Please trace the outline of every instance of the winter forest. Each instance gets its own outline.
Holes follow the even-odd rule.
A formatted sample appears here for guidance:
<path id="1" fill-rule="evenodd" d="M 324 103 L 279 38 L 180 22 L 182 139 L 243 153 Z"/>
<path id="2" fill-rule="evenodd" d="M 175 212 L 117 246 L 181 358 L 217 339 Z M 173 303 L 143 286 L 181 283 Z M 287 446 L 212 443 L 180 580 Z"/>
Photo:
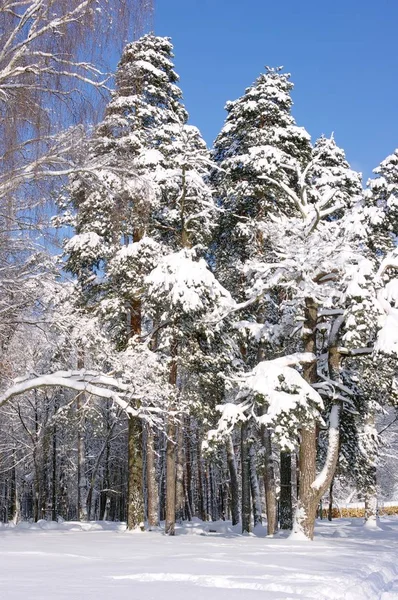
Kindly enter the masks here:
<path id="1" fill-rule="evenodd" d="M 1 366 L 0 425 L 0 520 L 5 524 L 80 521 L 124 522 L 128 530 L 159 531 L 172 537 L 185 522 L 229 523 L 234 532 L 248 534 L 262 528 L 269 537 L 291 529 L 291 539 L 313 539 L 316 519 L 334 519 L 349 502 L 364 503 L 356 516 L 376 531 L 382 505 L 398 503 L 397 437 L 398 271 L 398 152 L 389 150 L 367 183 L 350 165 L 332 133 L 316 139 L 292 115 L 293 76 L 279 66 L 267 67 L 238 97 L 227 102 L 224 125 L 209 149 L 185 106 L 171 39 L 151 34 L 153 5 L 145 0 L 2 0 L 0 7 L 0 337 Z M 119 43 L 117 72 L 107 73 L 104 55 Z"/>

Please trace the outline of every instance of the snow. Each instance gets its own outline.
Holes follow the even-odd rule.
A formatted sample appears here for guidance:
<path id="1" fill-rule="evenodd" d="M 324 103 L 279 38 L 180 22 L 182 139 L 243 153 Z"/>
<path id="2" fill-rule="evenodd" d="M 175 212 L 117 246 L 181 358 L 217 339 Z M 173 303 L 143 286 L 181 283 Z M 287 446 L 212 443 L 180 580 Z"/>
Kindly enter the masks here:
<path id="1" fill-rule="evenodd" d="M 327 455 L 326 457 L 325 464 L 322 470 L 311 485 L 312 488 L 316 490 L 321 490 L 325 485 L 328 479 L 335 469 L 338 457 L 340 436 L 339 431 L 340 418 L 339 420 L 340 409 L 339 405 L 334 404 L 332 407 L 329 418 L 328 443 Z"/>
<path id="2" fill-rule="evenodd" d="M 319 409 L 323 408 L 323 401 L 317 391 L 312 388 L 295 369 L 286 365 L 301 361 L 308 362 L 312 355 L 308 353 L 303 353 L 266 361 L 262 361 L 245 377 L 241 397 L 247 395 L 247 391 L 264 396 L 268 403 L 267 413 L 258 418 L 259 423 L 266 425 L 276 422 L 278 417 L 282 412 L 286 413 L 293 412 L 298 405 L 307 406 L 311 400 Z"/>
<path id="3" fill-rule="evenodd" d="M 177 529 L 175 538 L 164 537 L 161 532 L 127 534 L 123 524 L 99 523 L 54 523 L 42 521 L 35 525 L 22 524 L 16 527 L 0 526 L 1 598 L 8 600 L 68 600 L 72 599 L 99 600 L 114 598 L 121 600 L 187 600 L 222 600 L 227 592 L 229 600 L 300 600 L 393 600 L 398 598 L 398 567 L 396 559 L 398 548 L 398 519 L 391 517 L 382 519 L 380 530 L 369 530 L 362 526 L 362 519 L 337 519 L 332 522 L 317 522 L 315 542 L 288 539 L 281 533 L 272 538 L 265 538 L 265 528 L 256 528 L 257 535 L 242 536 L 237 534 L 228 522 L 202 523 L 198 520 Z"/>
<path id="4" fill-rule="evenodd" d="M 175 310 L 181 310 L 186 313 L 202 312 L 216 307 L 229 308 L 234 304 L 229 293 L 215 278 L 204 259 L 192 260 L 192 252 L 185 250 L 162 257 L 157 267 L 145 278 L 149 288 L 149 293 L 167 300 L 169 305 Z M 210 316 L 210 320 L 216 317 L 218 313 Z"/>

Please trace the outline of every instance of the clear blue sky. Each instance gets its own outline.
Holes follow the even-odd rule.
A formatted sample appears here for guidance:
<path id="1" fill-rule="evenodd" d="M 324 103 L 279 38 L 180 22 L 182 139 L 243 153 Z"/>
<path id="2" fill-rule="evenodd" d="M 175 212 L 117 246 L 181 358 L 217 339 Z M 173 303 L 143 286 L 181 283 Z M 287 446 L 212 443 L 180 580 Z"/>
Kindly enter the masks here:
<path id="1" fill-rule="evenodd" d="M 338 144 L 344 148 L 352 167 L 362 171 L 366 180 L 375 166 L 398 146 L 398 0 L 287 0 L 281 1 L 255 0 L 157 0 L 155 11 L 155 34 L 171 36 L 175 49 L 175 62 L 191 123 L 198 126 L 210 146 L 225 120 L 224 104 L 227 100 L 238 98 L 263 70 L 264 65 L 285 67 L 295 84 L 293 113 L 298 124 L 306 128 L 314 140 L 321 134 L 329 135 L 333 130 Z"/>

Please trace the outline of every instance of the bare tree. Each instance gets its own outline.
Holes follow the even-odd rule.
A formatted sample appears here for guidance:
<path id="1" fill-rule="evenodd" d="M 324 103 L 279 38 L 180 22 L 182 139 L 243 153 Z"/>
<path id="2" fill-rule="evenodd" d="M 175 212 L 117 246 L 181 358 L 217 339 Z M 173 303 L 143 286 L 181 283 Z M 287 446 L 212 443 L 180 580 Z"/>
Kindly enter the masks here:
<path id="1" fill-rule="evenodd" d="M 58 137 L 60 132 L 85 120 L 95 121 L 107 95 L 109 78 L 104 57 L 121 48 L 127 38 L 139 35 L 150 23 L 153 8 L 150 0 L 2 0 L 0 9 L 0 199 L 11 217 L 15 217 L 15 199 L 22 185 L 29 185 L 29 196 L 41 197 L 37 187 L 38 180 L 68 168 L 68 154 L 71 148 L 70 142 Z"/>

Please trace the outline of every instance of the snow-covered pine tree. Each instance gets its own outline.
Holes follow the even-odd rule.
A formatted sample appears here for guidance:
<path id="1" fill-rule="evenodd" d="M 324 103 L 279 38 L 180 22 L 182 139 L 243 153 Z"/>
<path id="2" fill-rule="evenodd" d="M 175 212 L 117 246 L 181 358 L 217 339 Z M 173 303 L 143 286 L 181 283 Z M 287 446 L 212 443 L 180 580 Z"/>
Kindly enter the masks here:
<path id="1" fill-rule="evenodd" d="M 116 88 L 103 121 L 96 129 L 89 143 L 89 155 L 80 175 L 76 176 L 71 186 L 72 205 L 76 213 L 76 235 L 66 244 L 67 268 L 78 276 L 83 303 L 100 314 L 109 327 L 118 350 L 124 350 L 132 337 L 137 345 L 142 332 L 143 315 L 142 298 L 144 277 L 150 272 L 163 252 L 164 234 L 160 227 L 164 212 L 165 188 L 156 179 L 170 168 L 170 154 L 174 151 L 176 139 L 181 136 L 187 116 L 186 112 L 180 101 L 182 94 L 176 83 L 178 79 L 172 64 L 172 46 L 169 39 L 148 35 L 125 47 L 116 75 Z M 142 427 L 135 419 L 129 418 L 129 456 L 131 478 L 128 526 L 132 528 L 143 522 L 143 505 L 140 481 L 142 477 L 141 441 Z M 98 166 L 92 174 L 86 168 L 91 162 Z M 154 490 L 157 486 L 151 485 L 147 488 Z"/>
<path id="2" fill-rule="evenodd" d="M 302 167 L 297 163 L 290 176 L 293 183 L 289 187 L 278 174 L 286 168 L 286 160 L 276 169 L 275 157 L 281 155 L 273 148 L 262 158 L 260 179 L 278 189 L 284 206 L 293 206 L 290 215 L 281 209 L 281 216 L 267 215 L 256 224 L 264 250 L 264 256 L 258 255 L 245 263 L 246 285 L 246 295 L 252 302 L 261 300 L 263 313 L 267 315 L 269 305 L 279 304 L 280 322 L 286 329 L 277 336 L 286 340 L 295 331 L 302 330 L 302 350 L 314 356 L 314 360 L 304 365 L 302 372 L 307 382 L 322 389 L 323 385 L 318 386 L 317 354 L 319 349 L 318 334 L 321 321 L 325 320 L 322 328 L 327 337 L 326 351 L 328 356 L 326 378 L 333 381 L 334 388 L 340 389 L 340 360 L 336 343 L 340 322 L 335 317 L 337 308 L 342 306 L 348 269 L 355 269 L 362 258 L 360 248 L 354 244 L 355 237 L 350 238 L 342 220 L 348 207 L 353 205 L 360 190 L 360 177 L 350 170 L 342 152 L 336 146 L 333 139 L 328 142 L 323 139 L 318 142 L 310 161 Z M 333 395 L 329 433 L 329 445 L 326 463 L 321 476 L 316 477 L 316 420 L 313 415 L 300 416 L 300 492 L 295 529 L 312 538 L 316 508 L 320 497 L 333 476 L 338 454 L 338 421 L 341 410 L 342 394 Z M 252 316 L 251 321 L 241 324 L 256 337 L 271 337 L 268 328 L 255 323 Z"/>
<path id="3" fill-rule="evenodd" d="M 187 114 L 181 102 L 181 92 L 176 83 L 178 79 L 172 64 L 172 45 L 168 39 L 147 35 L 125 48 L 116 76 L 117 87 L 103 122 L 97 128 L 90 143 L 90 159 L 104 165 L 89 178 L 86 171 L 72 183 L 72 199 L 76 213 L 76 235 L 67 243 L 68 267 L 80 279 L 83 301 L 107 322 L 119 350 L 124 350 L 133 338 L 135 348 L 143 336 L 157 354 L 167 359 L 169 366 L 169 382 L 176 394 L 182 380 L 179 365 L 183 362 L 182 341 L 200 335 L 201 323 L 190 334 L 188 329 L 168 328 L 168 320 L 175 324 L 185 309 L 191 318 L 190 308 L 183 303 L 177 317 L 174 302 L 159 301 L 157 288 L 148 276 L 157 265 L 173 264 L 177 272 L 182 268 L 181 277 L 187 276 L 189 270 L 184 267 L 184 256 L 195 272 L 208 276 L 199 258 L 206 250 L 216 213 L 211 191 L 207 182 L 210 166 L 209 154 L 198 130 L 186 124 Z M 167 532 L 173 534 L 175 518 L 175 418 L 170 416 L 168 435 Z M 131 431 L 129 449 L 132 456 L 141 427 L 139 424 L 136 432 Z M 182 255 L 181 250 L 196 246 L 192 254 Z M 184 283 L 179 280 L 178 294 L 184 295 Z M 130 521 L 135 525 L 140 521 L 132 514 Z M 136 487 L 139 477 L 132 482 L 131 488 Z M 147 456 L 153 455 L 152 449 L 147 448 Z M 170 408 L 176 405 L 170 398 Z M 137 464 L 141 464 L 141 458 L 137 455 Z M 154 470 L 148 467 L 147 475 Z M 197 280 L 195 286 L 202 289 Z M 147 441 L 154 438 L 146 435 Z"/>
<path id="4" fill-rule="evenodd" d="M 354 419 L 347 414 L 341 424 L 343 460 L 353 466 L 353 474 L 360 496 L 366 500 L 366 522 L 375 524 L 377 519 L 376 470 L 380 446 L 375 425 L 378 413 L 385 411 L 388 406 L 397 402 L 394 386 L 394 368 L 391 362 L 391 352 L 394 353 L 394 307 L 394 276 L 389 266 L 391 259 L 389 252 L 395 245 L 395 232 L 398 226 L 397 211 L 398 156 L 396 152 L 384 160 L 374 171 L 377 177 L 368 181 L 362 200 L 354 208 L 346 223 L 359 240 L 361 251 L 366 258 L 358 269 L 351 273 L 345 297 L 345 314 L 342 332 L 342 345 L 346 353 L 343 380 L 353 391 L 353 398 L 358 416 Z M 380 275 L 376 276 L 378 268 Z"/>
<path id="5" fill-rule="evenodd" d="M 281 183 L 294 188 L 297 168 L 306 165 L 311 155 L 310 135 L 301 127 L 297 126 L 291 112 L 292 104 L 291 93 L 293 86 L 289 74 L 283 73 L 281 68 L 267 68 L 238 100 L 226 103 L 227 116 L 224 126 L 214 142 L 213 156 L 220 169 L 214 175 L 217 196 L 224 211 L 220 224 L 218 259 L 218 271 L 228 270 L 229 285 L 234 282 L 233 271 L 237 272 L 234 292 L 241 296 L 240 269 L 245 260 L 265 252 L 256 223 L 269 214 L 291 214 L 297 212 L 297 206 L 276 187 L 263 179 L 265 162 L 268 169 Z"/>
<path id="6" fill-rule="evenodd" d="M 244 270 L 247 261 L 253 259 L 266 260 L 267 248 L 260 224 L 271 215 L 282 214 L 289 215 L 298 213 L 300 207 L 277 186 L 264 178 L 265 174 L 272 175 L 284 187 L 297 190 L 297 171 L 304 167 L 311 155 L 310 135 L 296 124 L 291 112 L 292 103 L 290 75 L 283 73 L 281 68 L 267 68 L 241 98 L 227 103 L 226 109 L 228 113 L 225 124 L 214 144 L 214 157 L 220 169 L 214 175 L 218 198 L 223 211 L 218 232 L 216 257 L 217 275 L 235 298 L 244 301 L 246 297 L 247 281 Z M 269 533 L 273 534 L 275 526 L 276 500 L 271 458 L 266 456 L 267 472 L 266 482 L 270 482 L 270 488 L 265 491 L 270 504 L 267 509 Z M 241 335 L 240 343 L 243 360 L 248 368 L 253 367 L 264 353 L 261 341 L 254 344 Z M 264 324 L 264 312 L 261 303 L 257 302 L 239 316 L 254 323 Z M 271 446 L 268 430 L 264 429 L 262 437 L 270 453 Z M 244 499 L 246 505 L 250 504 Z"/>
<path id="7" fill-rule="evenodd" d="M 367 238 L 372 250 L 378 255 L 385 256 L 387 252 L 392 251 L 396 244 L 396 233 L 398 230 L 398 149 L 380 163 L 380 164 L 374 171 L 377 177 L 368 180 L 363 205 L 363 220 L 367 228 Z"/>
<path id="8" fill-rule="evenodd" d="M 329 139 L 323 135 L 315 141 L 312 153 L 312 163 L 310 175 L 312 185 L 312 202 L 316 203 L 319 198 L 329 199 L 329 205 L 333 205 L 333 211 L 330 218 L 334 218 L 341 216 L 357 202 L 362 194 L 362 181 L 361 174 L 356 171 L 352 170 L 345 156 L 344 150 L 337 145 L 333 134 Z M 337 206 L 341 206 L 339 211 Z"/>

